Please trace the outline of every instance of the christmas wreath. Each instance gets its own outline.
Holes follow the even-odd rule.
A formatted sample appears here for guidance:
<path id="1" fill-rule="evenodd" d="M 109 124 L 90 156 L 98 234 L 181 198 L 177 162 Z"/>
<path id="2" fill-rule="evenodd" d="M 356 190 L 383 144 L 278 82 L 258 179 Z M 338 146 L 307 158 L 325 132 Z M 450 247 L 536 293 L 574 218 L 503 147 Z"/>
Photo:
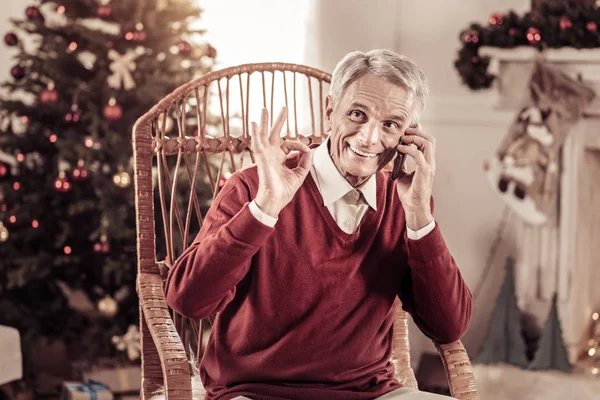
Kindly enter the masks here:
<path id="1" fill-rule="evenodd" d="M 489 18 L 487 26 L 477 23 L 473 23 L 459 34 L 462 46 L 454 63 L 463 83 L 473 90 L 489 88 L 494 80 L 494 76 L 488 72 L 489 57 L 479 55 L 479 49 L 483 46 L 487 46 L 503 48 L 513 48 L 519 46 L 532 46 L 541 51 L 550 48 L 570 47 L 579 49 L 600 47 L 600 0 L 593 4 L 583 4 L 577 1 L 554 2 L 549 4 L 542 4 L 536 9 L 520 15 L 511 10 L 507 13 L 494 13 Z"/>

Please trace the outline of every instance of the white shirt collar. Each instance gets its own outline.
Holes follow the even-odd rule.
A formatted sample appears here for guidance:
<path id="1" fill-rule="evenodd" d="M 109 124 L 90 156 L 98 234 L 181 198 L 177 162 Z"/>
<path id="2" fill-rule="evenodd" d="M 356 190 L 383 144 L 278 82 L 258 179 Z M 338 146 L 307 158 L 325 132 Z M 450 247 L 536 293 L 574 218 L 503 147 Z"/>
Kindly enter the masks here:
<path id="1" fill-rule="evenodd" d="M 328 206 L 345 196 L 349 192 L 354 189 L 341 174 L 336 167 L 331 158 L 328 147 L 329 137 L 314 150 L 313 166 L 317 177 L 317 183 L 321 192 L 325 206 Z M 376 176 L 374 173 L 360 186 L 355 189 L 361 192 L 368 205 L 374 210 L 376 210 L 377 199 L 376 198 Z"/>

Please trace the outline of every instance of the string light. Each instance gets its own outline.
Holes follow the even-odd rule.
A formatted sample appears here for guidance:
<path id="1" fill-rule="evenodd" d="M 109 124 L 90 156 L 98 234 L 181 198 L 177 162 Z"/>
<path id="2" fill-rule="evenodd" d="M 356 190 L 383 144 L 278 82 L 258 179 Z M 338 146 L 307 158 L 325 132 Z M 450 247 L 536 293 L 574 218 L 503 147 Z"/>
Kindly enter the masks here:
<path id="1" fill-rule="evenodd" d="M 9 234 L 8 230 L 0 220 L 0 242 L 5 242 L 8 240 L 9 236 Z"/>
<path id="2" fill-rule="evenodd" d="M 597 376 L 600 372 L 600 323 L 599 318 L 600 316 L 598 312 L 593 312 L 591 315 L 592 322 L 591 329 L 591 337 L 588 341 L 588 346 L 587 350 L 586 355 L 581 361 L 584 368 L 587 372 L 593 374 L 591 375 Z"/>

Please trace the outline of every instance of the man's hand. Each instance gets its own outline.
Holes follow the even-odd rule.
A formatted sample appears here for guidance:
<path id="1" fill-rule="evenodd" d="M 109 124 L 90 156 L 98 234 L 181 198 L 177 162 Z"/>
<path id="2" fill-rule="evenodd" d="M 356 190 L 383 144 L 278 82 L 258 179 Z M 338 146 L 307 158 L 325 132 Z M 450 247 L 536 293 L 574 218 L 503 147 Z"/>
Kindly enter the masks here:
<path id="1" fill-rule="evenodd" d="M 257 166 L 259 182 L 258 192 L 255 201 L 258 207 L 265 213 L 273 217 L 277 217 L 279 213 L 291 200 L 304 181 L 311 168 L 313 155 L 308 146 L 296 141 L 286 141 L 281 145 L 280 133 L 287 116 L 287 110 L 284 106 L 273 125 L 269 131 L 268 126 L 269 115 L 266 109 L 262 110 L 260 125 L 252 122 L 251 139 L 251 149 L 254 155 Z M 303 153 L 296 168 L 290 169 L 284 165 L 287 154 L 294 150 Z"/>
<path id="2" fill-rule="evenodd" d="M 409 128 L 405 131 L 405 135 L 401 139 L 401 144 L 397 145 L 397 150 L 402 153 L 413 158 L 416 164 L 415 171 L 408 175 L 405 170 L 401 171 L 400 177 L 397 181 L 397 191 L 405 212 L 407 227 L 416 231 L 430 223 L 433 219 L 430 202 L 432 193 L 433 182 L 436 168 L 435 161 L 435 139 L 431 136 L 424 133 L 420 124 L 415 128 Z"/>

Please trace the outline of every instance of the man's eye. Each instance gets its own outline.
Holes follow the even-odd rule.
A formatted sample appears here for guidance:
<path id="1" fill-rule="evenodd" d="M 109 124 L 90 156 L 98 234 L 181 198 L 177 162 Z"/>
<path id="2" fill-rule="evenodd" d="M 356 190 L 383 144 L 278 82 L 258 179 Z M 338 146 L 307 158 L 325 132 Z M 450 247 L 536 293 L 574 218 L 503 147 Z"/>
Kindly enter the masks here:
<path id="1" fill-rule="evenodd" d="M 384 123 L 385 128 L 392 130 L 395 130 L 399 129 L 399 125 L 396 123 L 392 121 L 389 121 Z"/>
<path id="2" fill-rule="evenodd" d="M 365 115 L 362 111 L 354 110 L 349 113 L 350 118 L 355 121 L 361 121 L 366 120 L 366 116 Z"/>

